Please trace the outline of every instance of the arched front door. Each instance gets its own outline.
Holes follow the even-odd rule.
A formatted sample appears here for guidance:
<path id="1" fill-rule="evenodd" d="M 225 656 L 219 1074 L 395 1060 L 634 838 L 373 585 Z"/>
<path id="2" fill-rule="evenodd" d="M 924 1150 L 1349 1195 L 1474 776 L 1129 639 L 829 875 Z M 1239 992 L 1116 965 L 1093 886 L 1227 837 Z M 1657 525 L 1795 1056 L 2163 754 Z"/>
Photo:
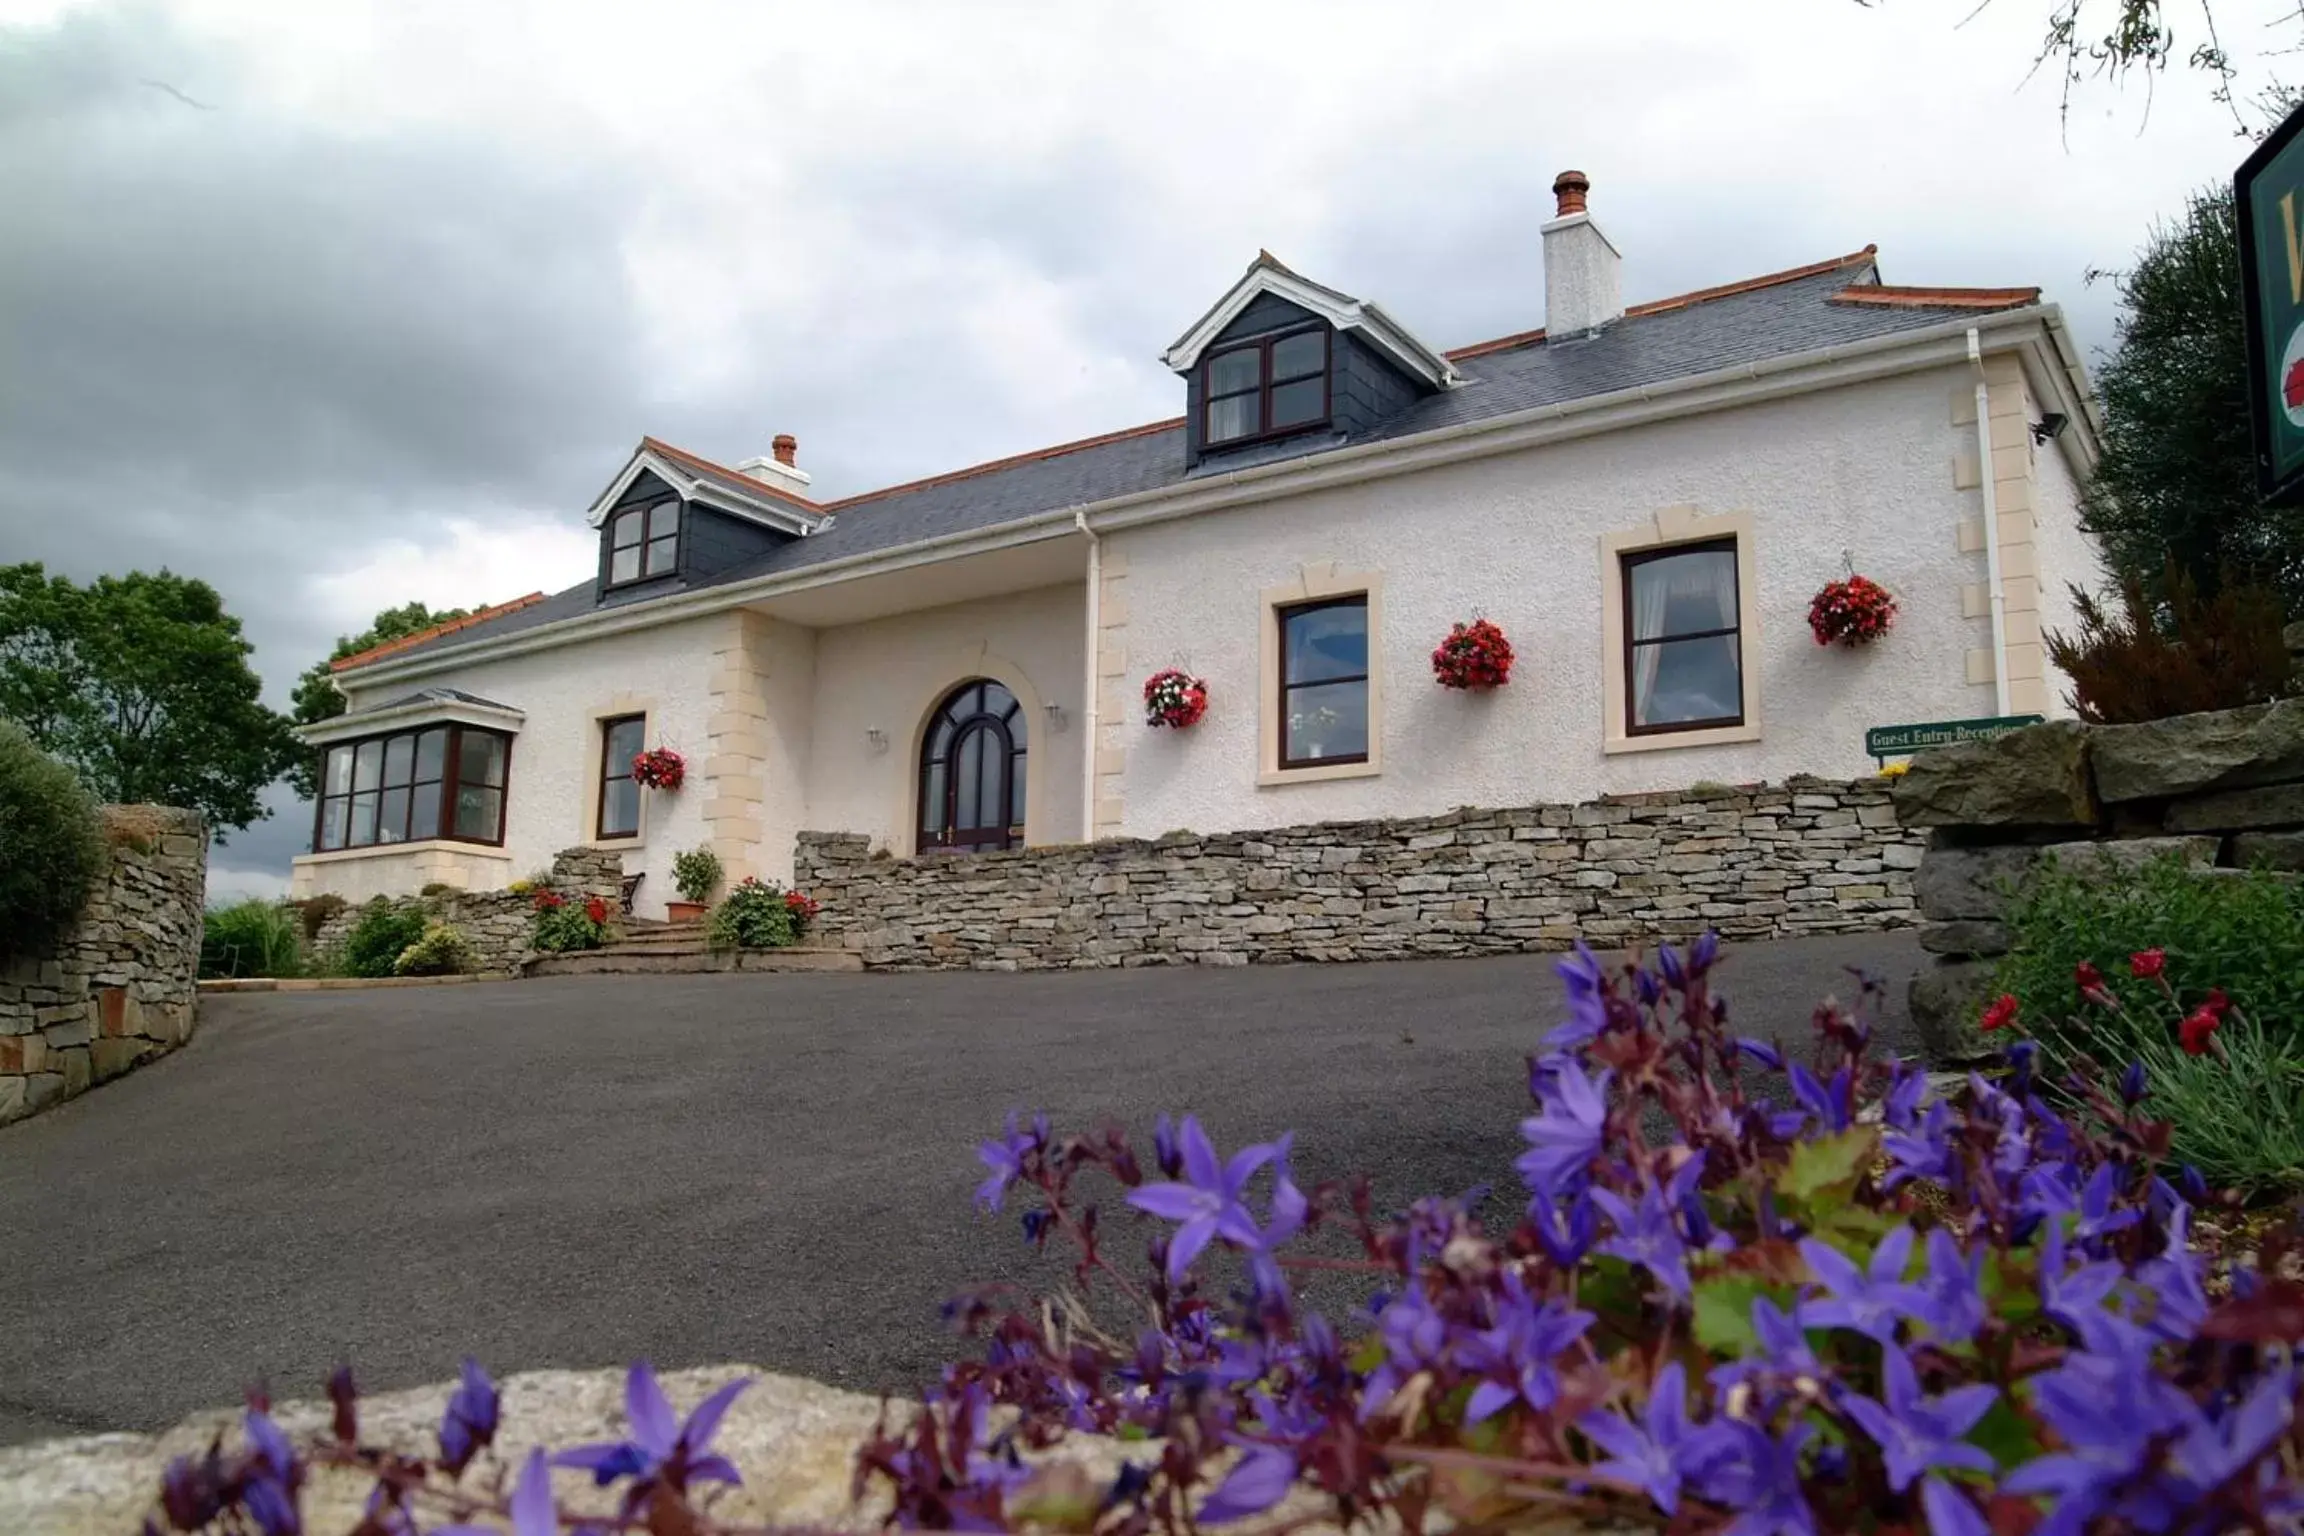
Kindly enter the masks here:
<path id="1" fill-rule="evenodd" d="M 1026 793 L 1026 723 L 1019 701 L 997 681 L 975 679 L 956 687 L 938 706 L 924 735 L 920 768 L 920 805 L 917 848 L 920 853 L 976 851 L 1020 846 L 1024 840 Z"/>

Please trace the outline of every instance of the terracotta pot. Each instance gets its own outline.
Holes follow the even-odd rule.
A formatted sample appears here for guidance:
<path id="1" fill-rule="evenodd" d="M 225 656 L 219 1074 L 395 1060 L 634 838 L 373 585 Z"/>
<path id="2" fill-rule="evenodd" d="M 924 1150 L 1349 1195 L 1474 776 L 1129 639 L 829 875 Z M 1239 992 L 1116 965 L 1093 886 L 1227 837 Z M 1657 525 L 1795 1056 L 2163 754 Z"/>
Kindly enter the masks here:
<path id="1" fill-rule="evenodd" d="M 667 905 L 668 920 L 676 922 L 693 920 L 703 917 L 707 910 L 705 904 L 683 901 L 669 901 Z"/>

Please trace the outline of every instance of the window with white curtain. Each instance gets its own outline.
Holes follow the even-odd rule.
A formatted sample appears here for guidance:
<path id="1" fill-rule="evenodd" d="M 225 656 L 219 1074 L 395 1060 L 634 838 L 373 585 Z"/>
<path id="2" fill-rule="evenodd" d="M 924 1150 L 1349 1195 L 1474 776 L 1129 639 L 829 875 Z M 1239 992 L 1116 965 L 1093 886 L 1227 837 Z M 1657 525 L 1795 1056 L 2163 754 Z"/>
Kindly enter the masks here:
<path id="1" fill-rule="evenodd" d="M 1629 553 L 1621 558 L 1623 585 L 1627 735 L 1642 735 L 1740 725 L 1745 721 L 1736 539 L 1730 538 Z"/>

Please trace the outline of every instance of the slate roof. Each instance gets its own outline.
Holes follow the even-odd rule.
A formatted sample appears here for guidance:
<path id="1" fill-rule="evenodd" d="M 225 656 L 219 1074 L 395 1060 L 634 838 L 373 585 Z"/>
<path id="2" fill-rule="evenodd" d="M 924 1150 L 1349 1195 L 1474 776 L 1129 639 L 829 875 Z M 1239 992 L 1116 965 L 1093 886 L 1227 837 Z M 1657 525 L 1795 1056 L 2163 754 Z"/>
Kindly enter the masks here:
<path id="1" fill-rule="evenodd" d="M 1082 440 L 817 506 L 834 514 L 828 527 L 674 592 L 781 574 L 1137 492 L 1151 491 L 1273 460 L 1304 458 L 1335 447 L 1380 441 L 1936 325 L 1952 317 L 2034 304 L 2038 289 L 1882 289 L 1873 246 L 1831 261 L 1627 308 L 1625 317 L 1591 337 L 1549 345 L 1537 330 L 1447 353 L 1465 379 L 1464 386 L 1427 396 L 1374 429 L 1355 435 L 1290 439 L 1187 466 L 1182 418 Z M 416 643 L 399 642 L 397 655 L 520 632 L 593 611 L 598 605 L 594 581 Z M 1879 290 L 1881 299 L 1856 298 L 1850 288 Z"/>
<path id="2" fill-rule="evenodd" d="M 458 689 L 445 687 L 428 687 L 380 703 L 346 711 L 339 719 L 396 710 L 424 704 L 461 704 L 510 713 L 520 713 L 517 708 Z"/>

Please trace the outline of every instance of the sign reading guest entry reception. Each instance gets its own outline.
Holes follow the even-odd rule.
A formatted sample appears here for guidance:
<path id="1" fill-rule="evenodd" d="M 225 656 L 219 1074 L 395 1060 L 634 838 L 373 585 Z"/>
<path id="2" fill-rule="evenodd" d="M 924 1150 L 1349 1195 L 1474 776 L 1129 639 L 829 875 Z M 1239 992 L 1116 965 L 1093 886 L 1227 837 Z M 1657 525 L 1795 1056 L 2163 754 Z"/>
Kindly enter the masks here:
<path id="1" fill-rule="evenodd" d="M 2304 494 L 2304 109 L 2285 120 L 2244 162 L 2234 179 L 2244 298 L 2243 310 L 2250 378 L 2248 389 L 2259 490 L 2268 499 L 2287 503 Z"/>
<path id="2" fill-rule="evenodd" d="M 2043 717 L 2036 714 L 1874 727 L 1866 731 L 1865 751 L 1877 759 L 1913 753 L 1925 748 L 1967 741 L 1993 738 L 2042 721 Z"/>

